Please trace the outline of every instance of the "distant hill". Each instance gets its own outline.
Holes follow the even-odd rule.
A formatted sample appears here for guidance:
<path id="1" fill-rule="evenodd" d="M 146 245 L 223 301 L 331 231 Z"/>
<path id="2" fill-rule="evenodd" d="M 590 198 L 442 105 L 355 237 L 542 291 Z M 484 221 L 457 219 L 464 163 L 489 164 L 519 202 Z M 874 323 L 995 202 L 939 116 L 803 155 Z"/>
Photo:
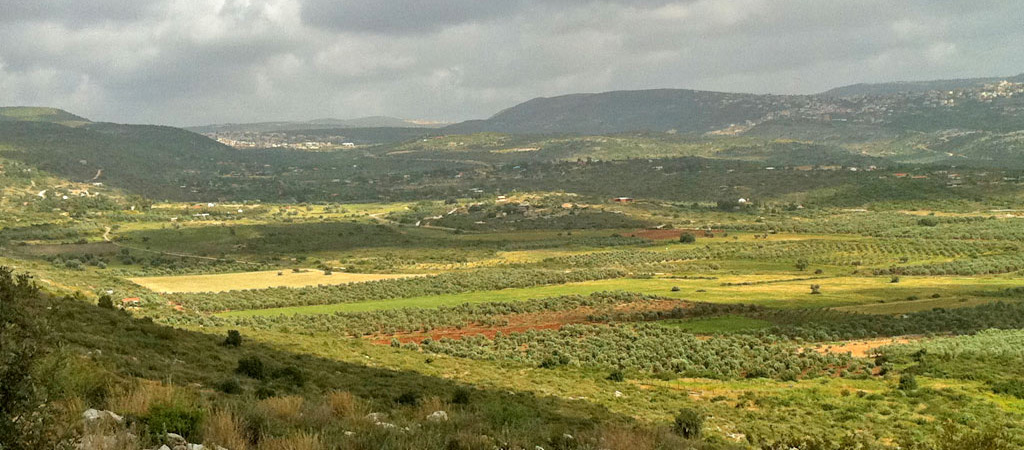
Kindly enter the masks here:
<path id="1" fill-rule="evenodd" d="M 45 107 L 0 107 L 0 121 L 23 121 L 48 122 L 71 126 L 79 126 L 90 122 L 89 120 L 60 109 Z"/>
<path id="2" fill-rule="evenodd" d="M 931 91 L 944 91 L 982 87 L 987 84 L 997 83 L 1004 80 L 1019 83 L 1024 81 L 1024 73 L 1013 77 L 996 77 L 919 81 L 906 81 L 882 83 L 862 83 L 830 89 L 817 95 L 829 97 L 849 97 L 870 95 L 875 96 L 911 93 L 921 93 Z"/>
<path id="3" fill-rule="evenodd" d="M 447 124 L 442 124 L 409 120 L 385 116 L 371 116 L 353 119 L 341 119 L 325 118 L 306 121 L 295 121 L 244 123 L 238 124 L 234 123 L 207 125 L 191 127 L 186 127 L 187 130 L 199 133 L 230 132 L 266 132 L 333 129 L 342 128 L 438 128 Z"/>
<path id="4" fill-rule="evenodd" d="M 231 160 L 236 151 L 202 135 L 171 127 L 144 125 L 125 125 L 105 123 L 89 123 L 75 127 L 37 120 L 22 121 L 6 120 L 0 122 L 0 153 L 3 157 L 18 160 L 77 182 L 98 182 L 139 192 L 145 192 L 154 198 L 180 198 L 181 180 L 188 174 L 216 173 L 222 162 Z"/>
<path id="5" fill-rule="evenodd" d="M 1007 132 L 1024 129 L 1024 74 L 1017 77 L 858 85 L 834 89 L 818 95 L 764 95 L 671 89 L 620 91 L 591 94 L 574 94 L 530 100 L 502 111 L 487 119 L 469 121 L 445 127 L 440 131 L 450 134 L 489 132 L 517 134 L 568 134 L 595 135 L 639 131 L 678 133 L 715 133 L 719 135 L 744 134 L 754 126 L 762 130 L 774 122 L 800 123 L 801 138 L 812 138 L 805 131 L 833 129 L 830 124 L 855 124 L 862 126 L 858 133 L 867 132 L 872 135 L 888 135 L 905 132 L 926 132 L 948 129 L 966 129 Z M 1003 80 L 1011 82 L 1010 86 L 997 86 Z"/>
<path id="6" fill-rule="evenodd" d="M 619 91 L 591 94 L 573 94 L 548 98 L 536 98 L 504 110 L 485 120 L 464 122 L 444 128 L 447 133 L 495 132 L 528 134 L 533 133 L 564 133 L 597 134 L 644 130 L 648 131 L 703 132 L 727 127 L 731 124 L 758 119 L 771 110 L 772 96 L 766 96 L 674 89 L 656 89 L 658 90 Z"/>

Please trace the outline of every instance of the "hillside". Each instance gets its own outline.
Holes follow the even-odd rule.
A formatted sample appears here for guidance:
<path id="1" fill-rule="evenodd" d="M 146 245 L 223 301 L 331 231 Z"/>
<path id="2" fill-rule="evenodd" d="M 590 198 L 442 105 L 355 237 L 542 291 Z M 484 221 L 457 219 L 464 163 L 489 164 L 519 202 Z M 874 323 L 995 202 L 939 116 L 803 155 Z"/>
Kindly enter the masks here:
<path id="1" fill-rule="evenodd" d="M 634 91 L 616 91 L 593 94 L 575 94 L 530 100 L 502 111 L 485 120 L 470 121 L 446 127 L 443 131 L 454 134 L 493 132 L 520 134 L 574 133 L 591 135 L 635 131 L 682 133 L 695 132 L 734 135 L 744 133 L 752 127 L 780 121 L 796 121 L 829 124 L 838 122 L 864 125 L 875 134 L 890 134 L 894 132 L 928 132 L 955 128 L 977 130 L 1011 132 L 1024 128 L 1024 115 L 1020 114 L 1024 88 L 1024 76 L 1006 79 L 996 78 L 958 81 L 959 90 L 947 90 L 951 82 L 940 81 L 915 83 L 842 88 L 815 96 L 789 95 L 760 95 L 669 89 Z M 875 91 L 885 94 L 871 96 L 851 96 Z M 876 131 L 887 127 L 890 131 Z"/>
<path id="2" fill-rule="evenodd" d="M 1013 77 L 994 77 L 959 79 L 916 81 L 905 81 L 882 83 L 861 83 L 834 88 L 823 92 L 817 95 L 832 97 L 874 96 L 907 93 L 922 93 L 930 91 L 945 91 L 961 89 L 980 88 L 987 84 L 993 84 L 1004 80 L 1019 83 L 1024 81 L 1024 73 Z"/>
<path id="3" fill-rule="evenodd" d="M 159 126 L 92 123 L 76 128 L 40 121 L 0 121 L 0 155 L 29 164 L 77 182 L 95 182 L 145 193 L 155 198 L 173 197 L 175 192 L 180 189 L 178 181 L 184 174 L 215 170 L 219 164 L 229 160 L 233 150 L 203 136 L 176 128 Z"/>
<path id="4" fill-rule="evenodd" d="M 7 121 L 24 121 L 49 122 L 72 126 L 82 125 L 91 121 L 60 109 L 44 107 L 0 107 L 0 122 Z"/>
<path id="5" fill-rule="evenodd" d="M 456 133 L 488 131 L 510 133 L 566 133 L 597 134 L 644 130 L 649 131 L 704 132 L 759 118 L 770 110 L 773 97 L 675 89 L 659 89 L 636 91 L 617 91 L 593 94 L 573 94 L 548 98 L 537 98 L 509 108 L 486 120 L 466 122 L 447 127 L 445 131 Z"/>

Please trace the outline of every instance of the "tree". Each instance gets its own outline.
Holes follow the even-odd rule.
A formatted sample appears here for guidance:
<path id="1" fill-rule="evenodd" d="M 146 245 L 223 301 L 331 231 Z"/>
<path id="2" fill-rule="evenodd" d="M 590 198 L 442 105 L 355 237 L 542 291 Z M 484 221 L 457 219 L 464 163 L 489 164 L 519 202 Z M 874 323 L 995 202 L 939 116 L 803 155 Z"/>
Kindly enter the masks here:
<path id="1" fill-rule="evenodd" d="M 811 294 L 821 294 L 820 289 L 820 285 L 818 284 L 812 284 L 811 286 L 810 284 Z"/>
<path id="2" fill-rule="evenodd" d="M 102 308 L 113 309 L 114 307 L 112 298 L 108 295 L 104 294 L 104 295 L 100 296 L 97 302 L 97 305 Z"/>
<path id="3" fill-rule="evenodd" d="M 679 238 L 679 242 L 684 243 L 695 243 L 696 241 L 696 237 L 694 234 L 690 233 L 682 233 Z"/>
<path id="4" fill-rule="evenodd" d="M 38 288 L 26 274 L 14 275 L 10 268 L 0 267 L 0 428 L 0 449 L 14 450 L 56 447 L 51 429 L 53 417 L 43 384 L 45 380 L 38 378 L 35 372 L 39 363 L 48 352 L 44 344 L 47 340 L 47 328 L 29 307 L 29 302 L 38 298 Z"/>
<path id="5" fill-rule="evenodd" d="M 809 262 L 805 259 L 801 258 L 796 260 L 795 266 L 798 270 L 803 271 L 805 271 L 809 266 Z"/>
<path id="6" fill-rule="evenodd" d="M 915 390 L 918 388 L 918 384 L 914 375 L 912 374 L 902 374 L 898 382 L 898 390 L 909 391 Z"/>
<path id="7" fill-rule="evenodd" d="M 704 419 L 703 415 L 698 411 L 688 408 L 683 408 L 675 418 L 673 429 L 677 434 L 687 439 L 697 439 L 701 436 Z"/>
<path id="8" fill-rule="evenodd" d="M 225 339 L 223 343 L 225 346 L 238 347 L 242 344 L 242 336 L 238 330 L 229 330 Z"/>

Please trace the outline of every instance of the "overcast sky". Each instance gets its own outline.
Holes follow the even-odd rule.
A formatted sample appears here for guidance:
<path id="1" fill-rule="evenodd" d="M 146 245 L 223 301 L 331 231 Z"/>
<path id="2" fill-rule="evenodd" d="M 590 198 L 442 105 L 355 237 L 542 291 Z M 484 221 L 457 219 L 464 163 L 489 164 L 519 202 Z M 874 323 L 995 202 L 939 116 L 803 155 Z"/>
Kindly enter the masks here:
<path id="1" fill-rule="evenodd" d="M 445 121 L 483 118 L 529 98 L 579 92 L 670 87 L 760 93 L 811 93 L 858 82 L 1015 75 L 1024 71 L 1024 9 L 1018 0 L 605 0 L 0 0 L 0 105 L 36 105 L 60 107 L 95 120 L 176 125 L 377 115 Z"/>

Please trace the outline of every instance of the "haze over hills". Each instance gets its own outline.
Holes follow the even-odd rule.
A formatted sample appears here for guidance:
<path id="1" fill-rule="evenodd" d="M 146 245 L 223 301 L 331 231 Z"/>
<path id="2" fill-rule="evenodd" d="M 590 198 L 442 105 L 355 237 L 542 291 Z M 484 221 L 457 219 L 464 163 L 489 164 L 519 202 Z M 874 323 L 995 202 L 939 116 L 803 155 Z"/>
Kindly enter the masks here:
<path id="1" fill-rule="evenodd" d="M 324 118 L 305 121 L 294 121 L 216 124 L 187 127 L 185 129 L 199 133 L 234 132 L 268 132 L 322 129 L 353 128 L 438 128 L 448 124 L 423 121 L 410 120 L 386 116 L 369 116 L 351 119 L 344 119 Z"/>

